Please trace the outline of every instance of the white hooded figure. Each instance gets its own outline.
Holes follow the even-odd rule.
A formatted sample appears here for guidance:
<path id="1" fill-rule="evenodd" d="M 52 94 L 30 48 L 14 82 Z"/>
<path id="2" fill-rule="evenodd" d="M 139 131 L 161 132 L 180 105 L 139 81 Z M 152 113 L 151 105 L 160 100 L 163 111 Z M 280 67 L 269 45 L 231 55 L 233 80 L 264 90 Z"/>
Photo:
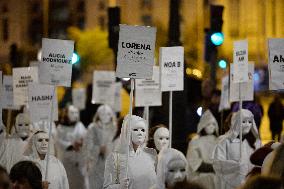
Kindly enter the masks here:
<path id="1" fill-rule="evenodd" d="M 169 139 L 170 135 L 169 130 L 165 127 L 159 127 L 154 133 L 154 143 L 156 148 L 159 152 L 163 150 L 168 148 L 169 146 Z"/>
<path id="2" fill-rule="evenodd" d="M 82 153 L 83 139 L 85 138 L 87 131 L 83 124 L 79 120 L 79 110 L 75 106 L 71 105 L 68 108 L 68 120 L 70 121 L 65 124 L 59 124 L 57 128 L 57 142 L 59 158 L 62 162 L 66 170 L 69 182 L 70 189 L 75 189 L 82 188 L 84 185 L 83 167 L 84 163 L 83 159 L 85 155 Z"/>
<path id="3" fill-rule="evenodd" d="M 24 113 L 19 113 L 16 117 L 14 128 L 14 133 L 3 140 L 3 142 L 0 147 L 0 165 L 4 166 L 8 171 L 9 172 L 13 165 L 19 161 L 23 158 L 24 149 L 26 148 L 28 139 L 31 133 L 30 128 L 31 123 L 30 122 L 30 118 L 28 114 Z"/>
<path id="4" fill-rule="evenodd" d="M 166 189 L 173 186 L 176 182 L 180 182 L 188 180 L 187 179 L 188 164 L 186 159 L 182 152 L 172 148 L 168 148 L 163 150 L 159 153 L 158 159 L 157 174 L 157 186 L 152 188 L 159 189 Z"/>
<path id="5" fill-rule="evenodd" d="M 223 139 L 219 141 L 213 153 L 213 165 L 215 172 L 217 176 L 217 189 L 233 189 L 241 185 L 244 181 L 246 176 L 254 166 L 254 165 L 250 163 L 250 156 L 255 150 L 261 146 L 258 131 L 256 125 L 254 121 L 253 114 L 249 110 L 243 109 L 233 114 L 231 121 L 231 128 L 223 138 Z M 242 129 L 242 136 L 243 142 L 240 141 L 240 129 Z M 240 114 L 242 118 L 242 123 L 240 123 Z"/>
<path id="6" fill-rule="evenodd" d="M 89 176 L 89 188 L 103 188 L 105 162 L 108 155 L 112 152 L 114 143 L 113 144 L 113 140 L 117 130 L 116 116 L 111 107 L 107 105 L 101 105 L 97 110 L 92 123 L 88 126 L 88 130 L 85 143 L 83 148 L 85 156 L 87 175 L 85 176 Z"/>
<path id="7" fill-rule="evenodd" d="M 38 164 L 40 168 L 42 175 L 43 180 L 44 182 L 46 171 L 46 162 L 48 147 L 48 143 L 51 142 L 50 145 L 51 145 L 50 149 L 48 174 L 47 180 L 49 183 L 49 189 L 69 189 L 69 185 L 67 175 L 64 167 L 62 163 L 53 155 L 54 149 L 54 145 L 52 141 L 49 141 L 49 137 L 47 132 L 43 131 L 38 131 L 33 134 L 34 135 L 30 138 L 27 149 L 25 151 L 24 155 L 25 155 L 24 159 L 32 161 Z"/>
<path id="8" fill-rule="evenodd" d="M 213 164 L 212 154 L 216 144 L 218 140 L 217 136 L 218 134 L 218 124 L 215 118 L 211 112 L 207 109 L 202 115 L 197 127 L 197 131 L 198 137 L 190 141 L 187 152 L 187 159 L 189 166 L 189 172 L 190 180 L 194 181 L 200 184 L 209 189 L 215 189 L 216 182 L 216 178 L 213 167 L 212 162 Z"/>
<path id="9" fill-rule="evenodd" d="M 157 154 L 155 150 L 150 148 L 145 147 L 147 139 L 148 131 L 148 127 L 145 120 L 142 117 L 134 116 L 126 116 L 123 122 L 120 138 L 120 145 L 118 149 L 107 157 L 105 167 L 104 178 L 104 182 L 103 189 L 148 189 L 156 183 L 156 174 L 155 170 L 156 168 Z"/>

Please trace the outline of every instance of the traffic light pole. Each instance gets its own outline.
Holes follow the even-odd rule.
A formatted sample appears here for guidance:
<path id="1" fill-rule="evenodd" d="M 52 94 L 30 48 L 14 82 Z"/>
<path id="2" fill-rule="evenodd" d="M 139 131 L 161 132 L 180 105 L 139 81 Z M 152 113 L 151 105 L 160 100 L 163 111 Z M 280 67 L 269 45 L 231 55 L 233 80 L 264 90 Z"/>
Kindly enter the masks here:
<path id="1" fill-rule="evenodd" d="M 216 85 L 216 74 L 217 64 L 216 66 L 217 62 L 217 48 L 216 48 L 211 52 L 210 57 L 210 77 L 211 81 L 213 81 L 214 85 L 214 89 Z"/>

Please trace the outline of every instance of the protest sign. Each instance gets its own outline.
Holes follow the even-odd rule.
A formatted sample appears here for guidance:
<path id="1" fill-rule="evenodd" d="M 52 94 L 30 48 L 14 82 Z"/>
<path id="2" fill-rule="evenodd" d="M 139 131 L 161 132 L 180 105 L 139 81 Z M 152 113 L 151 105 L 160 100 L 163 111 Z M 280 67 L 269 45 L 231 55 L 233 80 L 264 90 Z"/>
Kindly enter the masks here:
<path id="1" fill-rule="evenodd" d="M 113 106 L 114 102 L 115 86 L 115 72 L 111 71 L 94 71 L 93 78 L 93 83 L 92 102 L 95 104 L 107 104 L 111 106 Z"/>
<path id="2" fill-rule="evenodd" d="M 275 39 L 270 39 L 268 40 L 269 54 L 269 62 L 268 66 L 269 72 L 269 89 L 272 90 L 284 90 L 284 38 L 273 38 Z"/>
<path id="3" fill-rule="evenodd" d="M 160 90 L 160 76 L 159 67 L 155 66 L 153 68 L 153 74 L 152 79 L 136 79 L 135 86 L 135 105 L 136 107 L 155 106 L 161 106 L 162 104 L 162 93 Z"/>
<path id="4" fill-rule="evenodd" d="M 234 82 L 237 83 L 246 82 L 249 80 L 248 77 L 248 44 L 247 40 L 242 40 L 238 41 L 235 41 L 234 44 L 233 64 L 234 76 Z"/>
<path id="5" fill-rule="evenodd" d="M 229 77 L 228 75 L 222 78 L 222 84 L 221 97 L 219 107 L 219 111 L 226 110 L 226 109 L 230 109 L 229 93 Z"/>
<path id="6" fill-rule="evenodd" d="M 14 105 L 26 105 L 28 100 L 28 85 L 32 83 L 38 83 L 38 68 L 36 67 L 24 67 L 20 68 L 13 68 L 13 89 L 14 101 Z"/>
<path id="7" fill-rule="evenodd" d="M 154 62 L 154 57 L 156 34 L 156 27 L 136 26 L 120 25 L 119 39 L 118 46 L 117 66 L 116 71 L 116 76 L 120 78 L 152 78 L 152 69 Z"/>
<path id="8" fill-rule="evenodd" d="M 14 105 L 13 90 L 13 77 L 11 76 L 4 75 L 3 77 L 2 94 L 1 96 L 2 106 L 3 109 L 8 109 L 17 110 L 21 107 Z"/>
<path id="9" fill-rule="evenodd" d="M 159 59 L 160 69 L 161 75 L 160 73 L 161 91 L 182 91 L 184 88 L 184 47 L 161 47 L 160 50 L 160 57 Z"/>
<path id="10" fill-rule="evenodd" d="M 42 60 L 39 65 L 39 75 L 40 83 L 53 85 L 58 86 L 63 86 L 70 87 L 71 83 L 72 65 L 72 57 L 74 46 L 74 41 L 69 40 L 65 40 L 51 39 L 43 38 L 42 41 Z"/>
<path id="11" fill-rule="evenodd" d="M 81 110 L 85 109 L 86 103 L 86 89 L 84 88 L 75 88 L 73 89 L 72 90 L 72 99 L 73 105 L 79 109 L 80 110 Z"/>
<path id="12" fill-rule="evenodd" d="M 252 101 L 254 96 L 254 82 L 253 78 L 254 72 L 254 64 L 253 62 L 249 62 L 248 67 L 248 81 L 246 82 L 238 83 L 234 82 L 235 77 L 234 74 L 234 65 L 233 67 L 231 63 L 230 70 L 230 102 L 236 102 L 242 100 L 243 101 Z M 240 98 L 240 89 L 241 91 L 241 99 Z M 239 86 L 240 84 L 240 88 Z"/>
<path id="13" fill-rule="evenodd" d="M 55 88 L 55 94 L 54 91 L 54 87 L 56 86 L 42 84 L 38 84 L 34 83 L 35 84 L 30 84 L 28 87 L 28 101 L 30 117 L 32 122 L 47 121 L 49 122 L 51 119 L 51 112 L 53 112 L 52 119 L 54 121 L 58 120 L 58 110 L 57 93 Z M 53 103 L 53 111 L 52 108 L 52 101 Z M 54 97 L 53 95 L 54 92 Z"/>

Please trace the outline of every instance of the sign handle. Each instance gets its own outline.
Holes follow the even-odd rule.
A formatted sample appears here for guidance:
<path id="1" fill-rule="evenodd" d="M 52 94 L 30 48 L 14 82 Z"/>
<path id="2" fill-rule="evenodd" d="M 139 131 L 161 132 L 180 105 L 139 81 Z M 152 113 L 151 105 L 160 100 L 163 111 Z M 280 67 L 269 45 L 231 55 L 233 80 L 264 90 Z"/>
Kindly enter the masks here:
<path id="1" fill-rule="evenodd" d="M 242 155 L 242 137 L 243 139 L 242 132 L 242 113 L 241 113 L 243 101 L 242 102 L 241 89 L 241 84 L 243 83 L 239 83 L 239 101 L 240 99 L 239 103 L 239 107 L 240 115 L 239 113 L 240 125 L 240 160 L 239 160 L 241 163 Z"/>
<path id="2" fill-rule="evenodd" d="M 145 106 L 146 122 L 148 127 L 149 129 L 149 106 Z"/>
<path id="3" fill-rule="evenodd" d="M 50 157 L 50 153 L 52 133 L 52 128 L 53 116 L 54 106 L 55 90 L 56 88 L 54 84 L 53 89 L 52 97 L 51 108 L 51 113 L 50 117 L 49 130 L 49 135 L 48 150 L 46 156 L 46 165 L 45 180 L 46 182 L 48 179 L 49 163 Z"/>
<path id="4" fill-rule="evenodd" d="M 169 146 L 171 149 L 172 145 L 172 102 L 173 96 L 172 98 L 173 93 L 171 90 L 169 93 L 169 131 L 170 135 Z"/>
<path id="5" fill-rule="evenodd" d="M 129 113 L 130 118 L 129 120 L 129 124 L 127 128 L 127 140 L 128 144 L 127 149 L 128 149 L 127 151 L 126 170 L 126 178 L 128 178 L 128 167 L 129 157 L 129 153 L 130 137 L 130 131 L 131 123 L 131 119 L 133 112 L 133 99 L 134 83 L 135 79 L 133 78 L 130 79 L 131 83 L 130 98 Z"/>

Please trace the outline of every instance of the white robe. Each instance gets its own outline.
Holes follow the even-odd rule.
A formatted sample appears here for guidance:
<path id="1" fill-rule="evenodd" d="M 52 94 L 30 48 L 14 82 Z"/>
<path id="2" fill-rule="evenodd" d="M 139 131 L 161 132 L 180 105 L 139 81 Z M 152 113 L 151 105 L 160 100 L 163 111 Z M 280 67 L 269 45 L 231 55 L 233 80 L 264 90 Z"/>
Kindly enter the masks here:
<path id="1" fill-rule="evenodd" d="M 99 122 L 96 123 L 92 123 L 89 125 L 85 143 L 83 149 L 85 156 L 84 156 L 86 164 L 88 164 L 88 171 L 87 173 L 89 177 L 89 185 L 91 189 L 96 188 L 103 188 L 105 162 L 108 155 L 112 152 L 114 144 L 113 141 L 114 136 L 116 132 L 116 127 L 111 121 L 108 125 L 103 125 Z M 104 156 L 99 155 L 101 146 L 105 146 L 106 147 L 106 151 Z"/>
<path id="2" fill-rule="evenodd" d="M 142 148 L 138 148 L 136 152 L 132 149 L 130 151 L 128 165 L 128 177 L 130 180 L 129 189 L 148 189 L 155 185 L 157 181 L 156 171 L 155 173 L 156 157 L 154 149 Z M 126 176 L 126 154 L 113 153 L 108 156 L 106 161 L 105 168 L 104 179 L 105 177 L 104 184 L 104 189 L 120 189 L 120 184 L 117 183 L 124 181 L 123 180 Z"/>
<path id="3" fill-rule="evenodd" d="M 52 155 L 50 155 L 49 163 L 48 176 L 48 182 L 50 183 L 48 189 L 69 189 L 69 185 L 67 175 L 65 169 L 63 165 L 57 158 Z M 45 179 L 46 167 L 46 159 L 42 160 L 38 158 L 36 159 L 35 159 L 31 156 L 26 156 L 25 159 L 28 160 L 32 161 L 36 163 L 40 166 L 41 171 L 43 180 Z"/>
<path id="4" fill-rule="evenodd" d="M 70 188 L 70 189 L 74 189 L 83 188 L 84 184 L 84 178 L 82 173 L 83 165 L 83 156 L 82 150 L 81 150 L 77 152 L 72 150 L 68 151 L 67 148 L 72 145 L 75 141 L 78 141 L 83 140 L 86 134 L 86 129 L 82 123 L 81 122 L 77 122 L 74 126 L 69 126 L 59 125 L 57 128 L 57 141 L 59 149 L 59 158 L 62 162 L 66 170 L 69 182 Z"/>
<path id="5" fill-rule="evenodd" d="M 215 173 L 200 173 L 197 171 L 203 162 L 206 163 L 211 164 L 213 163 L 212 154 L 218 139 L 215 135 L 205 135 L 207 136 L 202 136 L 196 139 L 194 139 L 189 143 L 188 148 L 187 155 L 187 159 L 189 166 L 189 179 L 198 183 L 209 189 L 214 189 L 216 184 L 216 178 Z"/>
<path id="6" fill-rule="evenodd" d="M 23 160 L 23 154 L 25 149 L 27 145 L 27 138 L 24 142 L 18 135 L 14 134 L 14 135 L 8 138 L 3 139 L 3 141 L 0 147 L 0 165 L 4 166 L 7 170 L 9 172 L 13 165 L 20 161 L 22 158 Z"/>
<path id="7" fill-rule="evenodd" d="M 242 158 L 239 163 L 240 157 L 240 141 L 238 138 L 231 140 L 226 138 L 219 142 L 214 152 L 214 169 L 218 177 L 217 181 L 218 189 L 234 189 L 242 184 L 245 180 L 246 175 L 250 172 L 254 165 L 250 163 L 250 155 L 256 150 L 249 146 L 248 140 L 244 140 L 242 144 Z M 256 149 L 262 145 L 258 139 L 255 143 Z"/>

